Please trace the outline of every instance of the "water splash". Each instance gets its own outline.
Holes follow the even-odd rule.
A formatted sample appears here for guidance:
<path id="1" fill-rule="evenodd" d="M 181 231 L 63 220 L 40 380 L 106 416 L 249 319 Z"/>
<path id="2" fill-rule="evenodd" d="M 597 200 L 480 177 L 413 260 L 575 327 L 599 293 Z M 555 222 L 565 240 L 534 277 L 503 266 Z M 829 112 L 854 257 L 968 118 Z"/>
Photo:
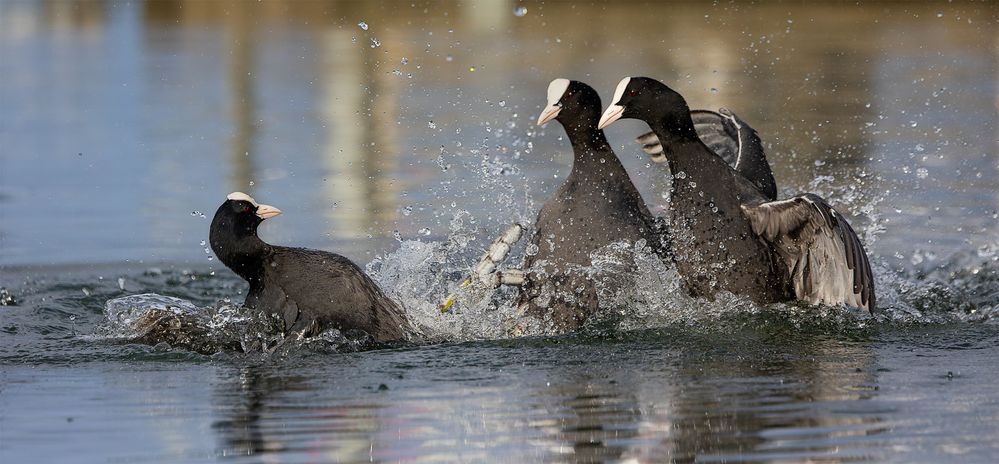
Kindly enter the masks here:
<path id="1" fill-rule="evenodd" d="M 585 274 L 595 283 L 600 307 L 580 332 L 584 334 L 619 334 L 653 328 L 678 328 L 729 333 L 746 329 L 849 334 L 886 327 L 912 324 L 995 323 L 999 317 L 999 246 L 985 246 L 972 252 L 958 254 L 920 270 L 900 271 L 875 260 L 874 267 L 879 308 L 873 316 L 854 308 L 794 303 L 759 306 L 743 297 L 721 292 L 712 301 L 688 296 L 682 288 L 677 271 L 642 243 L 633 244 L 617 242 L 591 254 L 592 265 L 574 270 Z M 522 313 L 514 306 L 517 288 L 459 287 L 488 243 L 477 233 L 470 214 L 461 210 L 451 219 L 449 236 L 440 241 L 404 240 L 396 251 L 378 257 L 367 265 L 367 272 L 406 309 L 407 316 L 418 329 L 420 343 L 454 342 L 556 334 L 551 325 Z M 221 351 L 260 353 L 286 353 L 302 349 L 324 352 L 340 352 L 379 347 L 364 334 L 330 330 L 312 338 L 285 338 L 278 317 L 253 311 L 226 300 L 200 307 L 187 300 L 154 294 L 140 294 L 111 299 L 105 305 L 105 322 L 97 332 L 99 338 L 154 345 L 161 349 L 179 349 L 209 354 Z M 517 268 L 529 250 L 523 245 L 516 247 L 506 265 Z M 438 303 L 454 292 L 458 302 L 453 310 L 442 314 Z M 542 263 L 530 270 L 543 277 Z"/>

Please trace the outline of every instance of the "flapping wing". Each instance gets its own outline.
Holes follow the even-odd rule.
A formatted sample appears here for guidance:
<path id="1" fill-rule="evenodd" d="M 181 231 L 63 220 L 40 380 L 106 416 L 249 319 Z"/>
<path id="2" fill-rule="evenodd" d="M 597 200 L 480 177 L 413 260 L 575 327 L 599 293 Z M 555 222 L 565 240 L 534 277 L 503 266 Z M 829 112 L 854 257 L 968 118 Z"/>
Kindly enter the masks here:
<path id="1" fill-rule="evenodd" d="M 873 277 L 867 255 L 856 233 L 845 219 L 840 215 L 822 198 L 813 194 L 805 194 L 787 200 L 764 203 L 756 206 L 743 206 L 744 211 L 751 222 L 753 231 L 772 245 L 787 265 L 798 298 L 809 303 L 843 304 L 874 311 L 875 301 Z"/>
<path id="2" fill-rule="evenodd" d="M 735 169 L 740 150 L 738 129 L 732 120 L 716 112 L 705 110 L 694 110 L 690 113 L 698 135 L 709 148 Z M 666 161 L 660 141 L 652 131 L 639 136 L 635 141 L 642 145 L 644 151 L 656 162 L 661 163 Z"/>
<path id="3" fill-rule="evenodd" d="M 692 110 L 690 113 L 697 133 L 702 142 L 734 169 L 750 180 L 765 197 L 771 200 L 776 199 L 776 185 L 760 139 L 756 131 L 728 109 L 722 108 L 717 112 L 706 110 Z M 654 162 L 661 163 L 666 161 L 662 146 L 655 134 L 649 131 L 635 139 Z"/>

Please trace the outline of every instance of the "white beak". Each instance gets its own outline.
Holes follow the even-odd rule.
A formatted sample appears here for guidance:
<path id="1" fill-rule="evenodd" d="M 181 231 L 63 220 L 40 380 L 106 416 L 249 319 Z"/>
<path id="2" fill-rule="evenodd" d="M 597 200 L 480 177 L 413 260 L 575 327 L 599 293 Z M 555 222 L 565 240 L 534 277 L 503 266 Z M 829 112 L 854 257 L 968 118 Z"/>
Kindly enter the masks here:
<path id="1" fill-rule="evenodd" d="M 557 104 L 553 104 L 548 106 L 543 110 L 538 119 L 537 124 L 538 126 L 542 126 L 553 119 L 557 117 L 561 110 L 561 106 Z"/>
<path id="2" fill-rule="evenodd" d="M 610 105 L 607 109 L 603 114 L 599 121 L 598 125 L 598 129 L 602 129 L 608 126 L 612 123 L 621 118 L 625 109 L 623 106 L 617 105 Z"/>
<path id="3" fill-rule="evenodd" d="M 281 214 L 281 210 L 275 207 L 269 205 L 261 204 L 257 206 L 255 214 L 262 219 L 268 219 L 276 216 Z"/>

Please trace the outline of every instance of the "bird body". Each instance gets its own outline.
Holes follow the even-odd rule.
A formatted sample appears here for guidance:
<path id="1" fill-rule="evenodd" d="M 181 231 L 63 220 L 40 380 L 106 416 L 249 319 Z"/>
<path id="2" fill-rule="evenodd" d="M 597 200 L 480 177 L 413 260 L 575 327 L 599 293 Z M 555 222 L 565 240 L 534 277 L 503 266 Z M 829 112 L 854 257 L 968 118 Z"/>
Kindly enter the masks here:
<path id="1" fill-rule="evenodd" d="M 774 258 L 767 244 L 759 240 L 741 209 L 742 204 L 756 204 L 765 201 L 760 192 L 739 173 L 717 156 L 698 138 L 675 138 L 668 144 L 667 157 L 673 177 L 668 229 L 673 243 L 673 255 L 678 271 L 691 295 L 710 297 L 720 290 L 748 296 L 755 301 L 765 304 L 786 300 L 791 296 L 785 274 Z M 658 136 L 661 129 L 653 127 Z"/>
<path id="2" fill-rule="evenodd" d="M 260 216 L 260 211 L 278 211 L 267 218 L 280 213 L 276 208 L 258 204 L 248 195 L 237 192 L 230 195 L 217 211 L 211 226 L 210 238 L 211 246 L 220 261 L 248 282 L 250 286 L 244 305 L 276 314 L 283 320 L 286 332 L 298 332 L 311 335 L 333 327 L 341 331 L 362 330 L 379 342 L 405 339 L 409 326 L 402 309 L 383 292 L 374 281 L 355 264 L 341 255 L 324 251 L 269 245 L 256 236 L 257 227 L 266 217 Z"/>

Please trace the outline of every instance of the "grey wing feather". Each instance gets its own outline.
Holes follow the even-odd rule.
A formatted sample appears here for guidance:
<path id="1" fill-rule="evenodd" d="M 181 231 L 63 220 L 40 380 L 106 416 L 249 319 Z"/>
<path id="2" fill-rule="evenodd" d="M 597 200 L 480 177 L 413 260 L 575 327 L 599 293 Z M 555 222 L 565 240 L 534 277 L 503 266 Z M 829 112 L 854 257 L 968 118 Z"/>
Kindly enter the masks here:
<path id="1" fill-rule="evenodd" d="M 733 168 L 753 183 L 766 198 L 772 200 L 776 199 L 776 183 L 766 158 L 761 139 L 756 131 L 728 109 L 722 108 L 717 112 L 706 110 L 692 110 L 690 114 L 698 136 L 704 144 Z M 636 140 L 653 161 L 660 163 L 665 162 L 666 158 L 661 143 L 652 131 L 639 136 Z"/>
<path id="2" fill-rule="evenodd" d="M 729 119 L 716 112 L 705 110 L 694 110 L 690 112 L 698 137 L 716 154 L 724 160 L 735 169 L 740 152 L 738 129 Z M 656 135 L 652 132 L 647 132 L 636 138 L 636 142 L 643 146 L 643 151 L 652 157 L 653 161 L 660 162 L 665 162 L 665 158 L 662 145 Z"/>
<path id="3" fill-rule="evenodd" d="M 856 233 L 845 219 L 840 215 L 822 198 L 813 194 L 805 194 L 787 200 L 764 203 L 756 206 L 743 206 L 754 232 L 771 245 L 786 264 L 798 298 L 810 303 L 845 304 L 875 312 L 875 300 L 873 276 L 867 255 Z"/>
<path id="4" fill-rule="evenodd" d="M 666 162 L 666 158 L 663 152 L 663 148 L 658 138 L 654 132 L 648 132 L 636 138 L 636 142 L 642 145 L 643 151 L 648 154 L 653 162 L 660 163 Z"/>

